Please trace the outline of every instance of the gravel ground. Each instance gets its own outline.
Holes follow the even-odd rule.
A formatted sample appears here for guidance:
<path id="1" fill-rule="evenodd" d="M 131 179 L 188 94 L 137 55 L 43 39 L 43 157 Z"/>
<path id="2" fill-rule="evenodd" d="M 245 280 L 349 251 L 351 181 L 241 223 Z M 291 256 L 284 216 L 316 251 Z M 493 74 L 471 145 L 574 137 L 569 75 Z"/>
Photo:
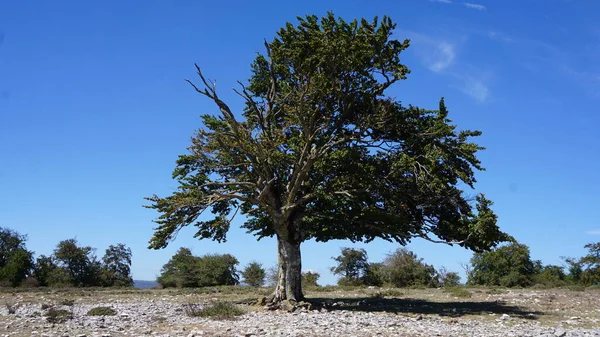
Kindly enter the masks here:
<path id="1" fill-rule="evenodd" d="M 148 291 L 62 291 L 6 293 L 0 294 L 0 336 L 73 336 L 77 337 L 106 336 L 283 336 L 545 336 L 549 337 L 580 336 L 600 336 L 600 304 L 598 291 L 574 292 L 565 290 L 535 291 L 530 290 L 493 292 L 486 290 L 470 290 L 472 297 L 462 299 L 436 289 L 430 290 L 396 290 L 391 297 L 378 290 L 363 290 L 351 292 L 313 293 L 308 295 L 324 304 L 320 310 L 304 310 L 291 313 L 265 310 L 260 307 L 239 305 L 246 313 L 233 320 L 224 321 L 186 316 L 184 308 L 185 303 L 205 303 L 216 298 L 231 301 L 237 301 L 256 293 L 218 295 L 156 290 Z M 60 323 L 50 323 L 44 316 L 49 307 L 66 310 L 72 314 L 72 318 Z M 87 311 L 98 306 L 112 307 L 118 313 L 114 316 L 88 316 Z"/>

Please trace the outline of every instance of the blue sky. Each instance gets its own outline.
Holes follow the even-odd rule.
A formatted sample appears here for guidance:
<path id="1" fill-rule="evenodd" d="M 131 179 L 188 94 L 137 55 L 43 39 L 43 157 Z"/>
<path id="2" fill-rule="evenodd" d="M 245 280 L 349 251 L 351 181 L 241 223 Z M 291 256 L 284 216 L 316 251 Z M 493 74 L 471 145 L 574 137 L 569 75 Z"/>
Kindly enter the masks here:
<path id="1" fill-rule="evenodd" d="M 411 46 L 402 57 L 412 72 L 407 80 L 395 86 L 389 93 L 405 103 L 433 109 L 442 95 L 458 127 L 483 130 L 478 142 L 488 149 L 479 155 L 488 171 L 479 173 L 477 191 L 494 201 L 501 228 L 531 247 L 532 258 L 559 265 L 561 256 L 582 256 L 584 243 L 600 241 L 600 216 L 598 212 L 600 133 L 597 107 L 600 103 L 600 27 L 596 17 L 600 7 L 597 1 L 542 0 L 457 2 L 448 0 L 247 2 L 238 1 L 9 1 L 0 1 L 0 226 L 9 227 L 29 236 L 28 247 L 38 254 L 50 254 L 58 241 L 76 236 L 81 244 L 96 247 L 100 256 L 109 244 L 124 243 L 133 249 L 133 277 L 151 280 L 179 247 L 190 247 L 195 254 L 232 253 L 243 265 L 254 259 L 269 267 L 277 262 L 274 239 L 259 241 L 234 225 L 225 244 L 192 239 L 193 227 L 183 231 L 166 250 L 146 250 L 157 213 L 143 208 L 144 196 L 169 194 L 178 186 L 170 177 L 177 155 L 184 153 L 194 130 L 201 126 L 199 114 L 217 112 L 211 102 L 198 96 L 183 80 L 195 77 L 193 63 L 198 63 L 209 78 L 217 80 L 221 96 L 235 109 L 240 109 L 242 101 L 229 89 L 248 77 L 251 60 L 263 49 L 263 39 L 271 39 L 278 28 L 299 15 L 324 14 L 329 10 L 346 19 L 389 15 L 398 25 L 394 38 L 411 38 Z M 375 262 L 400 246 L 378 240 L 367 245 L 334 241 L 327 243 L 306 242 L 303 246 L 303 267 L 322 273 L 321 284 L 336 282 L 328 270 L 342 246 L 364 247 Z M 470 251 L 416 240 L 408 246 L 428 263 L 462 272 L 459 263 L 470 260 Z"/>

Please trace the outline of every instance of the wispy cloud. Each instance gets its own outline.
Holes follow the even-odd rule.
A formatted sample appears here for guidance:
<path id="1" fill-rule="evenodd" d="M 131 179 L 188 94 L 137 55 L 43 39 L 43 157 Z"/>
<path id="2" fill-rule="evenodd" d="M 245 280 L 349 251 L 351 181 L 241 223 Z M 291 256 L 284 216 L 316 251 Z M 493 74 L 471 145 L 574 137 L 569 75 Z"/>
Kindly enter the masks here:
<path id="1" fill-rule="evenodd" d="M 586 231 L 586 234 L 593 235 L 600 235 L 600 230 L 589 230 L 591 231 Z"/>
<path id="2" fill-rule="evenodd" d="M 479 4 L 469 3 L 463 3 L 463 5 L 469 8 L 475 9 L 477 10 L 484 11 L 488 9 L 484 6 Z"/>
<path id="3" fill-rule="evenodd" d="M 431 58 L 430 62 L 429 69 L 435 72 L 440 72 L 444 70 L 453 63 L 456 55 L 454 50 L 455 48 L 453 44 L 443 41 L 438 44 Z"/>
<path id="4" fill-rule="evenodd" d="M 437 2 L 442 3 L 449 4 L 453 3 L 449 0 L 429 0 L 432 2 Z"/>
<path id="5" fill-rule="evenodd" d="M 481 103 L 489 101 L 492 96 L 490 86 L 492 72 L 488 69 L 482 69 L 472 64 L 459 60 L 460 51 L 462 47 L 466 42 L 466 37 L 462 36 L 457 36 L 441 38 L 410 31 L 400 31 L 401 34 L 411 39 L 411 48 L 421 62 L 424 67 L 435 73 L 450 79 L 452 83 L 450 86 L 458 90 L 472 98 L 476 101 Z"/>
<path id="6" fill-rule="evenodd" d="M 488 85 L 486 79 L 481 77 L 467 76 L 459 77 L 463 82 L 459 89 L 459 90 L 468 95 L 477 101 L 482 103 L 487 101 L 490 96 L 490 90 Z"/>
<path id="7" fill-rule="evenodd" d="M 456 56 L 456 43 L 450 41 L 445 39 L 438 39 L 430 37 L 424 34 L 408 31 L 403 31 L 402 33 L 407 35 L 411 40 L 411 44 L 413 49 L 417 54 L 422 63 L 430 70 L 437 73 L 442 72 L 452 65 L 454 63 Z"/>

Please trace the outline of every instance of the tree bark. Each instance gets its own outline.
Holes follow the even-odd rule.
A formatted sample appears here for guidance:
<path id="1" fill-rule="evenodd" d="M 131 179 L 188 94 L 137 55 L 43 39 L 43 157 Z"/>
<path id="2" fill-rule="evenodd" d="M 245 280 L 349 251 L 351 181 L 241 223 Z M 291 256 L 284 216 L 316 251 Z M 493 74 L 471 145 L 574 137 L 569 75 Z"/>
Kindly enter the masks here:
<path id="1" fill-rule="evenodd" d="M 301 284 L 302 270 L 301 261 L 300 242 L 290 240 L 279 235 L 277 235 L 278 245 L 278 281 L 270 303 L 277 304 L 286 300 L 290 301 L 299 302 L 304 299 Z"/>

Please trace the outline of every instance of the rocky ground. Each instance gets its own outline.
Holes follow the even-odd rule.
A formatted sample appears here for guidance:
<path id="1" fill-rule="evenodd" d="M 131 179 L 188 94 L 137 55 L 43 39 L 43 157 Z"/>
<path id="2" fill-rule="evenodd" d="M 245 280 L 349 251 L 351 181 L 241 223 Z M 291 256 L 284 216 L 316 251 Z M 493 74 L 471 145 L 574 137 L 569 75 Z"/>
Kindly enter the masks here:
<path id="1" fill-rule="evenodd" d="M 173 291 L 165 290 L 44 290 L 0 293 L 0 336 L 72 336 L 77 337 L 112 336 L 376 336 L 600 336 L 600 290 L 575 291 L 564 289 L 540 290 L 515 290 L 478 288 L 456 291 L 437 289 L 410 290 L 400 289 L 357 289 L 349 291 L 334 290 L 308 292 L 307 297 L 319 307 L 293 312 L 267 311 L 263 307 L 239 304 L 245 314 L 229 321 L 187 316 L 185 307 L 188 303 L 203 305 L 212 300 L 246 303 L 268 292 L 265 290 L 222 288 L 218 290 Z M 99 306 L 111 307 L 117 312 L 115 316 L 87 316 L 88 310 Z M 48 312 L 52 308 L 66 314 L 53 322 L 48 321 Z"/>

